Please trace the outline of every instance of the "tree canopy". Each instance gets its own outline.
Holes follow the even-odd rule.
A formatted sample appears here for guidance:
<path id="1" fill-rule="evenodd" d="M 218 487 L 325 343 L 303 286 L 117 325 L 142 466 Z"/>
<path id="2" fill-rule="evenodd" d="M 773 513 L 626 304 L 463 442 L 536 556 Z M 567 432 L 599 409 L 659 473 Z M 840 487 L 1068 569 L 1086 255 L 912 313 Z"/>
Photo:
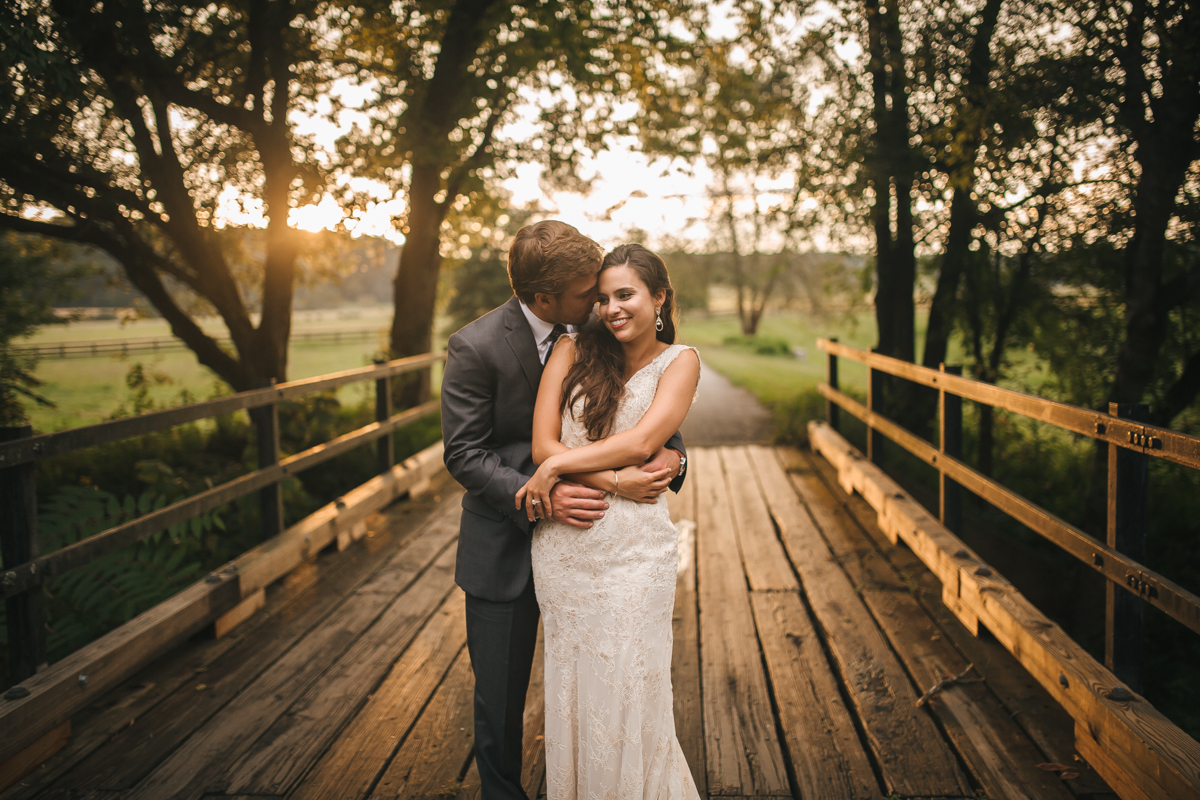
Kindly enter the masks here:
<path id="1" fill-rule="evenodd" d="M 295 133 L 292 111 L 328 87 L 339 71 L 326 58 L 323 4 L 266 0 L 211 4 L 74 3 L 61 0 L 21 0 L 0 10 L 0 29 L 4 37 L 0 67 L 0 146 L 7 155 L 0 164 L 0 228 L 89 244 L 107 251 L 201 361 L 235 388 L 246 389 L 285 377 L 293 282 L 301 242 L 288 227 L 288 210 L 322 190 L 325 173 L 311 144 Z M 248 248 L 244 239 L 219 230 L 218 209 L 229 188 L 259 205 L 267 223 L 263 239 Z M 196 321 L 196 311 L 216 311 L 228 329 L 236 352 L 225 351 Z"/>

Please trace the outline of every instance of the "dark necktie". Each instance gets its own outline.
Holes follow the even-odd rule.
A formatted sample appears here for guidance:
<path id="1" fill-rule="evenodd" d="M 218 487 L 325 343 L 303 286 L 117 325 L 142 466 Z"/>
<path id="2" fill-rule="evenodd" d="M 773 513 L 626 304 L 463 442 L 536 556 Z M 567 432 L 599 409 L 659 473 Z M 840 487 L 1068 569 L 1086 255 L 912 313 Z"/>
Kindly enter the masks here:
<path id="1" fill-rule="evenodd" d="M 561 324 L 555 324 L 548 338 L 548 346 L 545 357 L 542 363 L 545 364 L 553 350 L 556 342 L 563 334 L 567 333 L 566 327 Z"/>

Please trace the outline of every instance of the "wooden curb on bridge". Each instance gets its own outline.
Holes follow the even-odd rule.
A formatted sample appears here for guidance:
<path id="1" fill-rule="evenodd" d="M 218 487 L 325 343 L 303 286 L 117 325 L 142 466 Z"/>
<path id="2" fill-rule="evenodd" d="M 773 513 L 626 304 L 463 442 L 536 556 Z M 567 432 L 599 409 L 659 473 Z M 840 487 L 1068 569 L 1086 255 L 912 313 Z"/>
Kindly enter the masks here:
<path id="1" fill-rule="evenodd" d="M 904 542 L 943 583 L 943 602 L 975 635 L 981 622 L 1075 720 L 1076 750 L 1124 800 L 1181 800 L 1200 797 L 1200 745 L 1143 698 L 1130 690 L 1027 600 L 1009 583 L 825 422 L 813 421 L 807 427 L 812 448 L 836 467 L 840 484 L 847 493 L 857 492 L 877 511 L 879 526 L 893 543 Z"/>
<path id="2" fill-rule="evenodd" d="M 366 533 L 365 519 L 405 493 L 417 492 L 443 469 L 443 445 L 440 441 L 366 482 L 188 588 L 19 684 L 30 693 L 24 698 L 0 702 L 0 728 L 6 733 L 0 743 L 0 791 L 46 760 L 69 741 L 70 717 L 162 654 L 211 624 L 216 635 L 223 635 L 262 607 L 265 588 L 317 555 L 324 548 L 335 542 L 340 550 Z"/>

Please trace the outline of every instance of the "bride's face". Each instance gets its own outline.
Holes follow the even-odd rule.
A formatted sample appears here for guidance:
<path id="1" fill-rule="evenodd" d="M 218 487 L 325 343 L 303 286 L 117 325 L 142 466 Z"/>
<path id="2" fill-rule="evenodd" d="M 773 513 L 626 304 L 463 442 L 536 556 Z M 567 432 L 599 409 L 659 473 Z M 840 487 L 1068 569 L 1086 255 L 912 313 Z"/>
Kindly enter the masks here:
<path id="1" fill-rule="evenodd" d="M 627 266 L 614 266 L 600 272 L 598 314 L 607 327 L 620 342 L 625 343 L 635 341 L 644 336 L 655 337 L 656 310 L 665 300 L 665 292 L 660 292 L 656 295 L 652 294 L 634 269 Z"/>

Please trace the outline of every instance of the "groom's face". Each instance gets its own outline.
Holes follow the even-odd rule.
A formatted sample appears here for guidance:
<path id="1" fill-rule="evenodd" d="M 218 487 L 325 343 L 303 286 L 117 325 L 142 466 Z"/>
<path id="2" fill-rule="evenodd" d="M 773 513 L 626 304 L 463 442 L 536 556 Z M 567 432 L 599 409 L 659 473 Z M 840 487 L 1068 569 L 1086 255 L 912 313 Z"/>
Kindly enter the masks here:
<path id="1" fill-rule="evenodd" d="M 598 296 L 598 273 L 577 277 L 561 294 L 553 296 L 538 295 L 539 300 L 545 298 L 545 310 L 551 322 L 567 325 L 581 325 L 587 322 L 592 312 Z"/>

